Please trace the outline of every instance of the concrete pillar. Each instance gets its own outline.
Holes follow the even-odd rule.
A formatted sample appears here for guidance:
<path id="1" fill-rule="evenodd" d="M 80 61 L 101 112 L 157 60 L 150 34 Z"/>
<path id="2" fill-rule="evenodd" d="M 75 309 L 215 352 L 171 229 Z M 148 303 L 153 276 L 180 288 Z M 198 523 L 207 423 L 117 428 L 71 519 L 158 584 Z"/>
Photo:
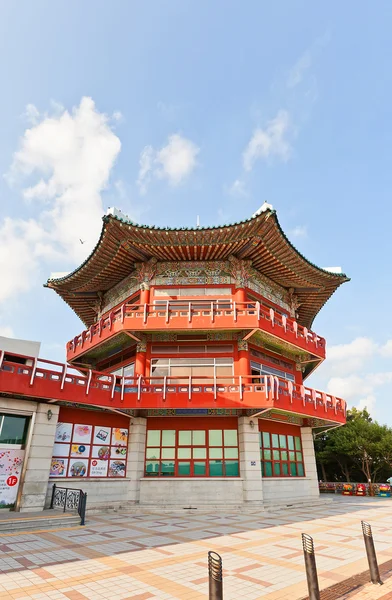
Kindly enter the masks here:
<path id="1" fill-rule="evenodd" d="M 319 497 L 319 492 L 318 479 L 315 455 L 313 437 L 312 432 L 312 428 L 308 427 L 301 427 L 301 437 L 303 453 L 305 473 L 307 482 L 306 491 L 307 491 L 306 496 Z"/>
<path id="2" fill-rule="evenodd" d="M 240 461 L 240 474 L 243 480 L 243 490 L 244 506 L 263 506 L 263 497 L 259 437 L 258 420 L 250 417 L 239 417 L 238 422 L 239 445 Z M 254 427 L 250 426 L 253 421 Z"/>
<path id="3" fill-rule="evenodd" d="M 127 497 L 128 501 L 138 505 L 140 498 L 140 480 L 144 475 L 146 438 L 147 424 L 147 419 L 139 417 L 131 420 L 129 445 L 128 446 L 128 460 L 127 477 L 130 479 Z"/>
<path id="4" fill-rule="evenodd" d="M 26 512 L 39 511 L 44 509 L 46 494 L 48 483 L 53 449 L 57 420 L 58 422 L 59 406 L 52 404 L 38 403 L 35 421 L 27 463 L 21 495 L 20 508 L 20 512 Z M 48 418 L 48 411 L 50 410 L 52 414 L 50 420 Z"/>

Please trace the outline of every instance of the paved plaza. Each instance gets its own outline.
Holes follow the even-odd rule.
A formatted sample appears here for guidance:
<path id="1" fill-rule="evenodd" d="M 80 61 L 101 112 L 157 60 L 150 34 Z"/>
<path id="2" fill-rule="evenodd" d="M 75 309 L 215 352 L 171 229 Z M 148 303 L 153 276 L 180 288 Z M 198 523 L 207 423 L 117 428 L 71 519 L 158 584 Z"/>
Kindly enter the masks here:
<path id="1" fill-rule="evenodd" d="M 28 533 L 4 534 L 0 536 L 0 600 L 16 599 L 87 600 L 204 600 L 208 598 L 207 551 L 213 550 L 221 554 L 224 562 L 224 600 L 270 600 L 303 598 L 307 593 L 300 533 L 305 532 L 313 536 L 315 541 L 320 588 L 324 589 L 367 569 L 360 522 L 362 518 L 372 524 L 379 564 L 392 560 L 392 541 L 391 537 L 392 499 L 344 498 L 334 497 L 331 503 L 307 508 L 290 508 L 284 511 L 249 514 L 166 514 L 158 515 L 119 513 L 89 517 L 86 527 Z M 345 597 L 386 600 L 392 590 L 389 580 L 383 587 L 368 586 Z"/>

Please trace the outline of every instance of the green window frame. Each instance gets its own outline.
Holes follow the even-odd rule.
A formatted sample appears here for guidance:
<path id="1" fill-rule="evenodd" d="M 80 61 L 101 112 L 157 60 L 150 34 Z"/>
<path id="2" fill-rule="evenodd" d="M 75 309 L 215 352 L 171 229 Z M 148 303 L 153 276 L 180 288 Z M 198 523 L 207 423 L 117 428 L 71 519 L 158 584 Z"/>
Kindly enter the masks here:
<path id="1" fill-rule="evenodd" d="M 305 477 L 305 473 L 302 444 L 300 436 L 263 432 L 259 433 L 262 477 Z"/>
<path id="2" fill-rule="evenodd" d="M 147 431 L 145 462 L 145 477 L 239 477 L 239 458 L 238 431 L 234 429 L 210 429 L 194 430 L 185 428 L 177 430 L 173 429 L 152 429 Z"/>

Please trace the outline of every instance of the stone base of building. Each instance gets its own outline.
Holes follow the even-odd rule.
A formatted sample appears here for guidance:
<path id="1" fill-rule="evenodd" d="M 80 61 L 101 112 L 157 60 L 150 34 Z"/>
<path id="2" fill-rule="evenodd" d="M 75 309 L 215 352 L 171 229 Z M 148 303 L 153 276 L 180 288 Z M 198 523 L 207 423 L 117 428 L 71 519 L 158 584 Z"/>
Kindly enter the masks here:
<path id="1" fill-rule="evenodd" d="M 23 455 L 23 465 L 16 477 L 19 486 L 15 509 L 25 512 L 34 512 L 49 507 L 53 486 L 84 490 L 87 495 L 87 510 L 95 511 L 128 509 L 147 512 L 209 512 L 213 511 L 236 512 L 250 512 L 324 502 L 320 499 L 311 427 L 243 416 L 186 416 L 182 417 L 160 416 L 130 418 L 126 416 L 8 398 L 0 401 L 2 414 L 27 419 L 28 430 L 22 450 L 5 448 L 5 452 Z"/>

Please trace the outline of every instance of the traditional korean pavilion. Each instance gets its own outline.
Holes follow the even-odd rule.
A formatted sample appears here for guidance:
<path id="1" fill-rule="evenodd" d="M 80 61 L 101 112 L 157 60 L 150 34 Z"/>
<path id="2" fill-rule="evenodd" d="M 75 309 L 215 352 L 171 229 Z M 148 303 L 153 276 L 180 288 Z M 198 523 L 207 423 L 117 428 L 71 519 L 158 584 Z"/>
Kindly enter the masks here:
<path id="1" fill-rule="evenodd" d="M 91 506 L 135 504 L 144 507 L 197 507 L 228 506 L 245 508 L 313 501 L 319 497 L 312 433 L 346 423 L 346 405 L 344 400 L 306 386 L 306 379 L 326 357 L 326 340 L 311 329 L 315 316 L 347 276 L 319 268 L 303 257 L 287 239 L 271 206 L 265 203 L 250 219 L 233 225 L 174 229 L 135 224 L 117 209 L 110 209 L 103 219 L 102 233 L 94 250 L 83 264 L 65 277 L 49 279 L 45 286 L 55 291 L 79 317 L 85 327 L 66 344 L 67 361 L 64 365 L 0 349 L 0 397 L 11 407 L 52 416 L 45 424 L 53 432 L 49 442 L 54 450 L 41 463 L 43 496 L 28 504 L 29 488 L 27 479 L 20 494 L 20 507 L 43 505 L 53 483 L 87 490 Z M 31 415 L 26 435 L 34 447 L 34 433 Z"/>

